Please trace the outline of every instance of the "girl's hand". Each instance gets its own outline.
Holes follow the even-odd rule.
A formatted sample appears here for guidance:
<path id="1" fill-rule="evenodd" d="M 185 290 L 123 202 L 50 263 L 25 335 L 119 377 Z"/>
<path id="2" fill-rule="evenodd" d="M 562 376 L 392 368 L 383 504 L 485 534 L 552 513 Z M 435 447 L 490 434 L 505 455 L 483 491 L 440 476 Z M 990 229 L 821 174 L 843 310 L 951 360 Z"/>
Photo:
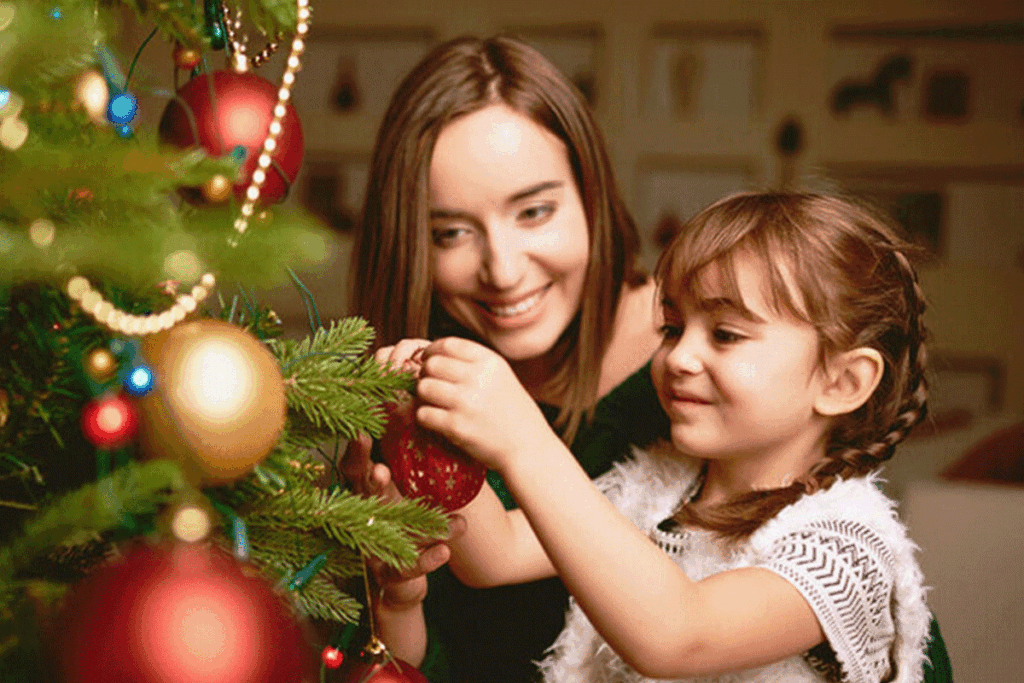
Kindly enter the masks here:
<path id="1" fill-rule="evenodd" d="M 395 345 L 382 347 L 375 352 L 375 360 L 382 365 L 389 365 L 395 369 L 418 373 L 420 366 L 419 359 L 423 349 L 430 344 L 430 340 L 410 338 L 401 340 Z"/>
<path id="2" fill-rule="evenodd" d="M 455 337 L 449 337 L 433 342 L 423 350 L 417 394 L 422 403 L 416 410 L 417 421 L 423 426 L 438 432 L 483 464 L 500 472 L 518 459 L 532 453 L 539 453 L 554 440 L 561 443 L 552 431 L 536 403 L 520 383 L 506 360 L 494 351 L 473 341 Z"/>

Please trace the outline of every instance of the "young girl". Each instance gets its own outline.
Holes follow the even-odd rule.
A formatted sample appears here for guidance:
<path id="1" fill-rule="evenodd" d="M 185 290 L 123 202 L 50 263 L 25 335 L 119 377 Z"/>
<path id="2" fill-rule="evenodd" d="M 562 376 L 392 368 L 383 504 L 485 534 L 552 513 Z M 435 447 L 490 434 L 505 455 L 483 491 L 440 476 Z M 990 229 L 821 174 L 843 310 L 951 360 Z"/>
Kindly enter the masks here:
<path id="1" fill-rule="evenodd" d="M 514 583 L 558 573 L 574 597 L 566 627 L 541 666 L 546 681 L 637 681 L 646 678 L 712 681 L 840 681 L 863 683 L 920 681 L 930 617 L 914 548 L 890 501 L 878 489 L 877 469 L 925 413 L 923 297 L 904 245 L 880 218 L 844 200 L 812 194 L 743 194 L 720 201 L 691 220 L 663 254 L 657 269 L 664 320 L 663 341 L 650 370 L 659 399 L 671 422 L 672 448 L 640 453 L 592 483 L 497 353 L 466 339 L 444 338 L 425 347 L 418 387 L 420 423 L 438 431 L 502 475 L 521 508 L 507 513 L 488 488 L 463 510 L 468 530 L 452 543 L 452 567 L 461 580 L 476 586 Z"/>

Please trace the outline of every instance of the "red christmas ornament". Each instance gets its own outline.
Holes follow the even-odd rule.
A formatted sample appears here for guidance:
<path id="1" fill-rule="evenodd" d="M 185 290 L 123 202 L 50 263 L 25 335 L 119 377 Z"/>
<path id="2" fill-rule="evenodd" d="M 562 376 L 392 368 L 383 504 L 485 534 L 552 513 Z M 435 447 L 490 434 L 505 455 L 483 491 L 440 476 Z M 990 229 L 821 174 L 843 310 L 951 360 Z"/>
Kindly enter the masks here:
<path id="1" fill-rule="evenodd" d="M 428 679 L 416 668 L 403 660 L 391 656 L 384 652 L 377 654 L 369 654 L 364 651 L 348 660 L 338 679 L 342 683 L 427 683 Z"/>
<path id="2" fill-rule="evenodd" d="M 344 659 L 343 653 L 337 648 L 330 646 L 326 646 L 322 651 L 321 656 L 321 660 L 327 668 L 336 669 L 341 666 Z"/>
<path id="3" fill-rule="evenodd" d="M 69 592 L 60 611 L 56 654 L 64 683 L 182 683 L 293 683 L 299 680 L 315 680 L 315 662 L 305 634 L 282 598 L 264 581 L 246 570 L 227 552 L 202 545 L 182 544 L 168 548 L 137 545 L 118 563 L 98 569 Z"/>
<path id="4" fill-rule="evenodd" d="M 419 499 L 430 505 L 452 511 L 465 506 L 478 494 L 485 480 L 486 470 L 482 465 L 471 459 L 442 437 L 419 426 L 414 420 L 412 403 L 388 406 L 389 421 L 387 431 L 379 442 L 381 455 L 390 469 L 396 486 L 405 497 Z"/>
<path id="5" fill-rule="evenodd" d="M 135 405 L 119 394 L 105 394 L 87 403 L 81 414 L 82 431 L 91 444 L 101 448 L 115 448 L 126 444 L 134 438 L 138 427 L 138 417 Z"/>
<path id="6" fill-rule="evenodd" d="M 250 72 L 240 73 L 229 70 L 220 70 L 212 73 L 198 75 L 179 89 L 177 98 L 170 101 L 164 111 L 159 124 L 159 134 L 162 141 L 181 147 L 202 146 L 212 158 L 232 155 L 240 147 L 247 153 L 237 183 L 233 185 L 236 196 L 242 201 L 261 154 L 277 102 L 278 88 L 262 77 Z M 303 157 L 303 134 L 300 121 L 292 105 L 287 103 L 282 126 L 260 194 L 262 203 L 272 203 L 282 200 L 297 176 Z M 184 194 L 191 202 L 202 203 L 202 197 L 197 188 Z"/>

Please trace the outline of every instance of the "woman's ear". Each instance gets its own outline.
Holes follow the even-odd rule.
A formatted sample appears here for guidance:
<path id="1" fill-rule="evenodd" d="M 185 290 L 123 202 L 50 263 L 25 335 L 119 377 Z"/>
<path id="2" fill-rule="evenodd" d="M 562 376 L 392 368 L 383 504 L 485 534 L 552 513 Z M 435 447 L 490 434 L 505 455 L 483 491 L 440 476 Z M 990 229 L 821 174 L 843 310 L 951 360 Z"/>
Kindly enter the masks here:
<path id="1" fill-rule="evenodd" d="M 825 371 L 825 383 L 814 404 L 815 411 L 822 416 L 838 416 L 853 412 L 868 400 L 878 385 L 883 375 L 885 366 L 881 354 L 875 349 L 868 347 L 861 347 L 833 356 L 827 361 Z"/>

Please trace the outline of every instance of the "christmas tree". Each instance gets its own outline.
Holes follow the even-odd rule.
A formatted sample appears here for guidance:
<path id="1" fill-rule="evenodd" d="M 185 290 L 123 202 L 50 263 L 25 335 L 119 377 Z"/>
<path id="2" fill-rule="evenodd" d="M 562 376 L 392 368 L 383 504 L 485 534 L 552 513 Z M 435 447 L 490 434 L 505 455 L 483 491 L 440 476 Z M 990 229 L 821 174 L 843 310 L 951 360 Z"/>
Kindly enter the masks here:
<path id="1" fill-rule="evenodd" d="M 337 660 L 332 644 L 303 624 L 356 623 L 366 612 L 360 596 L 367 555 L 400 567 L 413 564 L 418 540 L 443 537 L 444 513 L 417 503 L 362 498 L 347 491 L 335 465 L 344 442 L 359 433 L 383 434 L 386 403 L 411 386 L 409 376 L 382 370 L 366 353 L 374 333 L 358 318 L 321 323 L 310 300 L 311 336 L 301 341 L 281 338 L 280 321 L 251 294 L 321 256 L 320 226 L 304 213 L 275 205 L 294 180 L 302 158 L 301 124 L 289 101 L 312 16 L 307 0 L 248 0 L 243 13 L 216 0 L 5 0 L 0 3 L 0 680 L 268 682 L 318 680 Z M 134 73 L 139 53 L 119 55 L 117 18 L 132 10 L 153 39 L 167 42 L 175 65 L 175 83 L 146 83 Z M 140 92 L 166 94 L 167 104 L 157 127 L 137 123 Z M 277 48 L 288 55 L 280 82 L 271 82 L 254 72 Z M 309 642 L 326 653 L 320 669 L 307 667 Z M 255 53 L 246 49 L 252 37 L 268 45 Z"/>

